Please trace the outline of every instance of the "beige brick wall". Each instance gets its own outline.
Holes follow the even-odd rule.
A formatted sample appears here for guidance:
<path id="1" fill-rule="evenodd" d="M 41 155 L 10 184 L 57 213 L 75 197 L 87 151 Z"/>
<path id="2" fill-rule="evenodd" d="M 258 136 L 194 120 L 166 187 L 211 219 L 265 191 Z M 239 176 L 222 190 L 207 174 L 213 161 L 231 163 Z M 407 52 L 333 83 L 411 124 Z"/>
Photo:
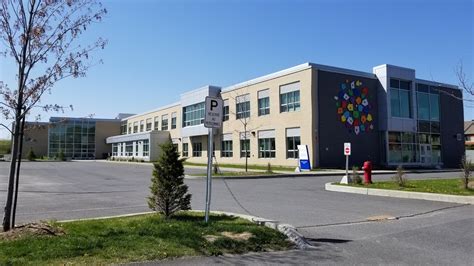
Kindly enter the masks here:
<path id="1" fill-rule="evenodd" d="M 98 121 L 96 123 L 95 141 L 96 145 L 96 154 L 95 152 L 96 159 L 105 159 L 104 153 L 105 154 L 111 153 L 112 149 L 110 144 L 106 144 L 106 138 L 111 136 L 120 134 L 120 122 Z"/>

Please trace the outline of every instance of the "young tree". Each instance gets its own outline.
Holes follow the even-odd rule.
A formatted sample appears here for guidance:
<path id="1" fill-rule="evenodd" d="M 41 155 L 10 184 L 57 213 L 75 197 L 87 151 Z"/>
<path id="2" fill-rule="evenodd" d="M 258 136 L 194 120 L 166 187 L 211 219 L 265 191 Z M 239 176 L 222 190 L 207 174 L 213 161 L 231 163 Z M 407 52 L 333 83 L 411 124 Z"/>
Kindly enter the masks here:
<path id="1" fill-rule="evenodd" d="M 106 41 L 100 38 L 92 44 L 86 46 L 82 46 L 76 42 L 90 24 L 101 21 L 106 12 L 101 3 L 96 0 L 0 0 L 0 41 L 5 49 L 0 51 L 2 55 L 11 57 L 17 67 L 15 90 L 11 89 L 4 81 L 0 81 L 0 94 L 3 98 L 0 104 L 0 111 L 6 119 L 13 121 L 12 140 L 11 160 L 3 226 L 4 231 L 8 231 L 14 226 L 12 214 L 15 183 L 15 172 L 19 173 L 20 166 L 16 163 L 21 160 L 19 151 L 23 138 L 24 121 L 27 115 L 39 102 L 44 93 L 49 92 L 56 82 L 68 77 L 84 77 L 86 72 L 93 63 L 89 59 L 90 53 L 105 46 Z M 59 107 L 53 103 L 42 106 L 46 110 L 52 110 Z M 15 184 L 18 188 L 18 179 Z"/>
<path id="2" fill-rule="evenodd" d="M 153 176 L 151 180 L 153 184 L 150 186 L 151 194 L 148 198 L 148 202 L 149 208 L 162 214 L 167 218 L 176 212 L 182 210 L 187 210 L 191 209 L 190 205 L 191 199 L 191 194 L 188 193 L 188 186 L 184 182 L 184 174 L 183 159 L 179 159 L 179 155 L 171 140 L 161 145 L 160 144 L 161 154 L 157 163 L 154 164 Z"/>

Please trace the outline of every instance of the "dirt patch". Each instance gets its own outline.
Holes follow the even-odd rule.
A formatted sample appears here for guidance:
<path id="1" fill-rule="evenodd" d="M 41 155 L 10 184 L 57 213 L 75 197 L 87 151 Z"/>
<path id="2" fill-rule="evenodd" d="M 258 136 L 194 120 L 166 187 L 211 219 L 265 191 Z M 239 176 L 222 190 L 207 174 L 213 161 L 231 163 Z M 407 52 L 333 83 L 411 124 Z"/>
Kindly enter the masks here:
<path id="1" fill-rule="evenodd" d="M 249 239 L 253 236 L 253 234 L 249 232 L 238 233 L 226 232 L 227 231 L 220 233 L 225 237 L 235 240 L 243 241 L 247 241 Z"/>
<path id="2" fill-rule="evenodd" d="M 474 181 L 469 181 L 468 184 L 468 188 L 473 189 L 474 189 Z"/>
<path id="3" fill-rule="evenodd" d="M 204 238 L 205 240 L 211 243 L 215 242 L 218 238 L 219 240 L 219 236 L 213 235 L 205 235 Z"/>
<path id="4" fill-rule="evenodd" d="M 13 240 L 28 236 L 58 236 L 66 234 L 63 229 L 58 227 L 54 227 L 45 223 L 30 223 L 28 224 L 20 225 L 9 231 L 5 232 L 0 232 L 0 240 Z"/>

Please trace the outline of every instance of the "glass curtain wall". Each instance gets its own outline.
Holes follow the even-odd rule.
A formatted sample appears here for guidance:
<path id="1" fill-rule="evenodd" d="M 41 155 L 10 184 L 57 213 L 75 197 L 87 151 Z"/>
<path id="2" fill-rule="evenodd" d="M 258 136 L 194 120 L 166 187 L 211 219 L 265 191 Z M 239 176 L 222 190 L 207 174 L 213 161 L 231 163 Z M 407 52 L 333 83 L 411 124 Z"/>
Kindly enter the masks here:
<path id="1" fill-rule="evenodd" d="M 62 152 L 66 158 L 77 159 L 95 159 L 95 134 L 96 122 L 86 119 L 82 120 L 51 121 L 52 125 L 48 132 L 49 143 L 48 156 L 52 158 L 57 157 Z"/>

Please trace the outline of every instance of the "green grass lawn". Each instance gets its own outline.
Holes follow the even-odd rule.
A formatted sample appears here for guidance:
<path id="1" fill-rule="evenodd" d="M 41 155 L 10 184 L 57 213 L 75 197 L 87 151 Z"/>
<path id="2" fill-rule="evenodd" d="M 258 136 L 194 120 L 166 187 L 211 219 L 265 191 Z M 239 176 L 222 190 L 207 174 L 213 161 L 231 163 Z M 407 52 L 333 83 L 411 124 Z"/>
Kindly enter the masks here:
<path id="1" fill-rule="evenodd" d="M 408 180 L 406 187 L 399 187 L 398 184 L 393 181 L 385 181 L 375 182 L 367 186 L 363 185 L 350 185 L 357 187 L 363 187 L 394 190 L 409 191 L 419 192 L 436 193 L 454 195 L 470 196 L 474 196 L 474 190 L 472 189 L 467 190 L 462 187 L 462 183 L 460 178 L 455 179 L 440 179 L 418 180 Z"/>
<path id="2" fill-rule="evenodd" d="M 278 166 L 273 166 L 272 164 L 271 169 L 274 171 L 294 171 L 296 167 Z M 245 169 L 245 165 L 243 164 L 218 164 L 219 167 L 228 168 L 232 168 Z M 248 165 L 248 169 L 253 170 L 267 170 L 267 166 L 265 165 Z M 207 166 L 207 164 L 201 163 L 187 162 L 182 163 L 185 165 L 194 166 Z"/>
<path id="3" fill-rule="evenodd" d="M 0 265 L 49 264 L 105 264 L 157 260 L 184 256 L 205 255 L 217 255 L 227 253 L 241 253 L 253 251 L 280 250 L 291 248 L 291 245 L 283 234 L 269 228 L 251 223 L 243 219 L 220 215 L 211 216 L 209 225 L 204 223 L 202 213 L 186 213 L 179 214 L 168 220 L 157 214 L 99 220 L 79 221 L 53 224 L 63 228 L 66 234 L 61 236 L 27 236 L 14 240 L 0 240 Z M 247 240 L 240 240 L 223 236 L 223 232 L 243 233 L 248 232 L 252 236 Z M 214 241 L 205 240 L 214 237 Z"/>
<path id="4" fill-rule="evenodd" d="M 276 173 L 272 172 L 274 173 L 260 172 L 251 172 L 253 171 L 246 172 L 242 171 L 244 172 L 224 172 L 216 174 L 214 173 L 211 175 L 214 177 L 232 177 L 247 176 L 266 175 L 271 175 Z M 192 174 L 189 176 L 196 176 L 203 177 L 207 176 L 206 172 L 201 174 Z"/>

